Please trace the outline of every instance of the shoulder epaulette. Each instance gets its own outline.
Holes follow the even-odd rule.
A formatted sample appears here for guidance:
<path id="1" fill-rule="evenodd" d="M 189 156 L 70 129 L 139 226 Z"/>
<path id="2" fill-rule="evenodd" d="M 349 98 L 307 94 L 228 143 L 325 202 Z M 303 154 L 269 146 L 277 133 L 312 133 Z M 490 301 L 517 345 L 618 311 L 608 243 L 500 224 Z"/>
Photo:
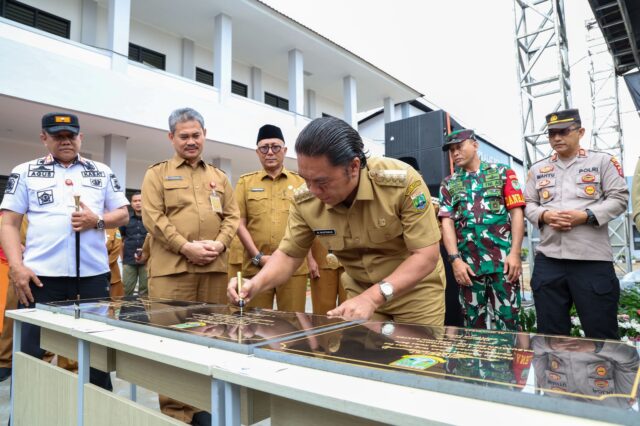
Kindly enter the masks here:
<path id="1" fill-rule="evenodd" d="M 252 171 L 254 172 L 249 172 L 241 175 L 240 178 L 246 177 L 257 174 L 258 173 L 260 172 L 258 171 Z"/>
<path id="2" fill-rule="evenodd" d="M 289 170 L 287 171 L 295 175 L 299 176 L 299 173 L 295 171 L 291 170 Z"/>
<path id="3" fill-rule="evenodd" d="M 406 186 L 407 182 L 407 170 L 397 169 L 399 170 L 369 170 L 369 177 L 377 184 L 383 186 L 387 186 L 402 187 Z"/>
<path id="4" fill-rule="evenodd" d="M 315 197 L 309 190 L 306 184 L 306 183 L 298 187 L 299 188 L 294 189 L 294 201 L 298 204 Z"/>
<path id="5" fill-rule="evenodd" d="M 206 165 L 211 167 L 225 175 L 226 175 L 226 172 L 222 169 L 211 163 L 205 163 Z"/>
<path id="6" fill-rule="evenodd" d="M 157 166 L 168 162 L 168 160 L 164 160 L 164 161 L 159 162 L 151 165 L 151 166 L 147 167 L 150 169 Z"/>

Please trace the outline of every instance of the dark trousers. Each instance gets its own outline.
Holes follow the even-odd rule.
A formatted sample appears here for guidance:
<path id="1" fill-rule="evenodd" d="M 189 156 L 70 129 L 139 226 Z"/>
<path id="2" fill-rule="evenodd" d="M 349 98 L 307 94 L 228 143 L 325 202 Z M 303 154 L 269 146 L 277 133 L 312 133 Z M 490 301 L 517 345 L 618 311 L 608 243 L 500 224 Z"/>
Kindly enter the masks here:
<path id="1" fill-rule="evenodd" d="M 36 303 L 70 300 L 76 298 L 76 277 L 50 277 L 38 276 L 44 287 L 37 287 L 32 283 L 30 288 L 36 302 L 28 307 L 33 308 Z M 89 277 L 84 277 L 79 280 L 80 299 L 109 297 L 110 273 Z M 21 351 L 42 360 L 45 352 L 40 346 L 40 327 L 31 324 L 23 323 L 22 328 L 22 346 Z M 112 386 L 109 374 L 95 369 L 90 368 L 90 383 L 112 391 Z M 21 303 L 18 308 L 26 308 Z"/>
<path id="2" fill-rule="evenodd" d="M 538 333 L 560 335 L 569 335 L 571 327 L 570 316 L 571 307 L 574 303 L 586 337 L 595 338 L 618 339 L 617 311 L 620 292 L 619 282 L 615 274 L 613 263 L 609 261 L 562 260 L 548 257 L 538 253 L 535 258 L 535 265 L 531 282 L 536 308 Z"/>
<path id="3" fill-rule="evenodd" d="M 445 315 L 444 324 L 450 326 L 463 327 L 464 325 L 462 310 L 459 297 L 459 286 L 456 281 L 451 264 L 447 259 L 448 257 L 444 244 L 440 243 L 440 252 L 442 257 L 445 270 L 446 279 L 445 302 Z"/>

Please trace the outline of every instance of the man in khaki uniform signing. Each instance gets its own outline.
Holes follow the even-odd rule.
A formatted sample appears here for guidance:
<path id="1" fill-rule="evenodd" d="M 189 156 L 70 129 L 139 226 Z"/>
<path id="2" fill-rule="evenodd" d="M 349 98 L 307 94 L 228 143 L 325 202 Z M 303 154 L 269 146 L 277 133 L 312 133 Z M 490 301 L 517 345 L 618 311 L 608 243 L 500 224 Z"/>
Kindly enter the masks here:
<path id="1" fill-rule="evenodd" d="M 304 180 L 295 172 L 289 170 L 284 167 L 284 160 L 287 149 L 281 129 L 273 125 L 267 124 L 259 128 L 256 151 L 263 169 L 242 175 L 236 185 L 235 194 L 241 217 L 238 235 L 245 248 L 243 266 L 243 272 L 246 277 L 253 277 L 267 263 L 278 246 L 285 232 L 294 190 L 303 184 Z M 304 261 L 288 281 L 278 287 L 265 291 L 253 298 L 248 306 L 272 309 L 275 295 L 278 310 L 284 311 L 305 312 L 308 266 Z M 315 265 L 312 259 L 311 264 Z"/>
<path id="2" fill-rule="evenodd" d="M 285 236 L 270 260 L 255 277 L 245 282 L 238 295 L 236 280 L 232 279 L 227 289 L 231 302 L 249 301 L 258 294 L 285 282 L 301 264 L 316 237 L 327 249 L 331 260 L 339 260 L 347 271 L 341 278 L 349 299 L 327 314 L 334 316 L 442 325 L 444 320 L 444 272 L 438 245 L 440 234 L 427 187 L 418 173 L 404 162 L 385 158 L 365 158 L 363 142 L 357 131 L 342 120 L 328 117 L 313 120 L 299 135 L 295 147 L 298 158 L 298 171 L 307 183 L 296 191 Z"/>
<path id="3" fill-rule="evenodd" d="M 150 166 L 146 173 L 142 185 L 143 206 L 143 223 L 154 242 L 150 246 L 148 290 L 150 297 L 217 303 L 226 303 L 225 293 L 227 272 L 227 250 L 239 224 L 239 215 L 232 188 L 225 174 L 213 166 L 205 163 L 201 157 L 206 134 L 203 117 L 194 109 L 186 108 L 173 111 L 169 118 L 169 136 L 176 153 L 172 159 Z M 191 422 L 194 409 L 161 396 L 160 403 L 164 413 L 186 422 Z"/>

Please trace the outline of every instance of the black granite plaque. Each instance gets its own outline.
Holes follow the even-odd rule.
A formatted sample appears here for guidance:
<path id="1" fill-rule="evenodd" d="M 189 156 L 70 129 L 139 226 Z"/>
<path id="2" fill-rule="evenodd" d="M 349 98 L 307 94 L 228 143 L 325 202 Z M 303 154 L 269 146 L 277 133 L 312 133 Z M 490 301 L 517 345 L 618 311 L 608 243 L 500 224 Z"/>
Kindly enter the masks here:
<path id="1" fill-rule="evenodd" d="M 451 327 L 430 327 L 410 324 L 369 322 L 279 342 L 279 347 L 259 347 L 254 352 L 256 356 L 349 375 L 408 386 L 573 415 L 616 422 L 640 424 L 637 393 L 640 380 L 640 359 L 636 347 L 621 342 L 544 336 L 486 330 L 474 330 Z"/>
<path id="2" fill-rule="evenodd" d="M 81 318 L 95 320 L 116 326 L 202 345 L 244 353 L 252 353 L 254 347 L 267 344 L 277 348 L 279 341 L 354 324 L 342 319 L 304 313 L 285 312 L 262 309 L 243 309 L 233 306 L 132 296 L 100 299 L 79 300 Z M 39 308 L 74 316 L 76 301 L 65 301 L 36 305 Z"/>

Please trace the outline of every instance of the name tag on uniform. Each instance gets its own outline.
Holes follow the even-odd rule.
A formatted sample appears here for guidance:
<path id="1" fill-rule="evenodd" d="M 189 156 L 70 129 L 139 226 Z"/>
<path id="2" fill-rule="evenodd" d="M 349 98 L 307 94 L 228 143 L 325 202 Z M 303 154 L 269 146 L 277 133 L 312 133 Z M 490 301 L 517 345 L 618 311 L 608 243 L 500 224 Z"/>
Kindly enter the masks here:
<path id="1" fill-rule="evenodd" d="M 217 213 L 222 214 L 223 212 L 222 203 L 220 198 L 217 194 L 215 190 L 212 190 L 209 199 L 210 197 L 210 201 L 212 209 L 215 213 Z"/>
<path id="2" fill-rule="evenodd" d="M 263 192 L 266 190 L 263 188 L 250 188 L 250 192 Z"/>
<path id="3" fill-rule="evenodd" d="M 316 229 L 318 230 L 314 230 L 314 234 L 320 236 L 332 235 L 336 235 L 336 230 L 334 229 Z"/>
<path id="4" fill-rule="evenodd" d="M 183 176 L 166 176 L 165 179 L 166 180 L 170 181 L 183 180 Z"/>

